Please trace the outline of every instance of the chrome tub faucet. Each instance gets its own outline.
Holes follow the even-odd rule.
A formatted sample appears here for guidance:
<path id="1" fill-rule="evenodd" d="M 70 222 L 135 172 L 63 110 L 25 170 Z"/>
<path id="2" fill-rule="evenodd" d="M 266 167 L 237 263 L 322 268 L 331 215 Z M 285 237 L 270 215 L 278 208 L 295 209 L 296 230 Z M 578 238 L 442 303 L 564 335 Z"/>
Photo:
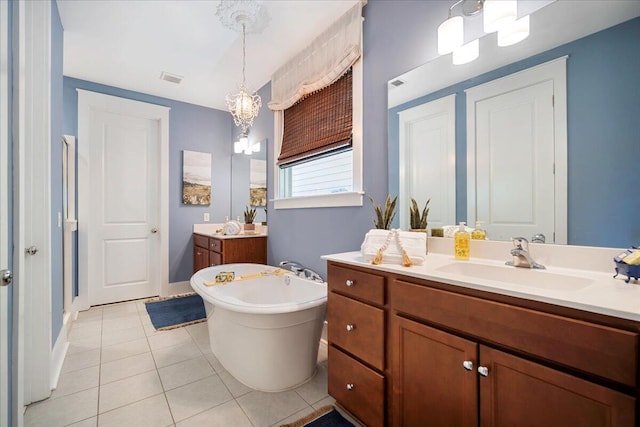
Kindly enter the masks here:
<path id="1" fill-rule="evenodd" d="M 514 245 L 510 252 L 513 258 L 511 261 L 507 261 L 505 264 L 510 266 L 526 268 L 539 269 L 545 269 L 546 267 L 540 264 L 533 260 L 530 254 L 527 239 L 523 237 L 511 238 Z"/>

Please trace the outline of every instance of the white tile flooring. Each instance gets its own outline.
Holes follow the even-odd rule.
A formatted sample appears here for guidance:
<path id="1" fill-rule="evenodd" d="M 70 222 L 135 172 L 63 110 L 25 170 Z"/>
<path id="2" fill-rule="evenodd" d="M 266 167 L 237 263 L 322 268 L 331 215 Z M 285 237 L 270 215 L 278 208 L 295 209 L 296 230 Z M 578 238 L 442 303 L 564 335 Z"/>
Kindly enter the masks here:
<path id="1" fill-rule="evenodd" d="M 154 330 L 142 300 L 92 308 L 80 314 L 72 326 L 69 337 L 70 345 L 57 387 L 49 399 L 29 405 L 25 414 L 25 426 L 75 426 L 79 427 L 98 426 L 160 426 L 207 426 L 244 427 L 275 426 L 296 420 L 320 407 L 335 402 L 327 393 L 326 345 L 320 344 L 317 373 L 312 380 L 294 390 L 277 393 L 266 393 L 253 390 L 235 380 L 222 366 L 210 350 L 206 322 L 159 333 Z"/>

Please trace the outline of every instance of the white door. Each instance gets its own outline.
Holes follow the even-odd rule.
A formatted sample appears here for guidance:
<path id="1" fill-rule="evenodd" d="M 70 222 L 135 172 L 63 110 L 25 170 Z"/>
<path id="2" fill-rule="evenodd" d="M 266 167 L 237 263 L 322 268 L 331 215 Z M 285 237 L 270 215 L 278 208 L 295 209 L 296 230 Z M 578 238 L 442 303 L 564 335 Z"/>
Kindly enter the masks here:
<path id="1" fill-rule="evenodd" d="M 411 197 L 415 199 L 421 211 L 430 197 L 428 221 L 428 228 L 439 227 L 449 224 L 455 224 L 455 197 L 456 193 L 455 182 L 455 94 L 417 106 L 399 113 L 399 162 L 400 166 L 399 175 L 400 225 L 402 229 L 410 229 L 409 205 Z"/>
<path id="2" fill-rule="evenodd" d="M 547 67 L 555 68 L 562 74 L 564 70 L 564 61 L 555 61 L 490 83 L 467 91 L 468 195 L 468 222 L 471 227 L 479 220 L 487 231 L 487 237 L 492 240 L 508 240 L 515 236 L 529 239 L 537 233 L 545 234 L 547 243 L 560 243 L 566 229 L 566 207 L 557 201 L 566 199 L 566 161 L 562 161 L 562 153 L 566 151 L 566 131 L 563 136 L 560 130 L 567 128 L 563 115 L 557 113 L 554 98 L 563 98 L 560 83 L 547 73 L 539 73 Z"/>
<path id="3" fill-rule="evenodd" d="M 11 247 L 8 233 L 9 229 L 8 216 L 9 173 L 8 148 L 9 124 L 8 117 L 9 105 L 7 93 L 9 85 L 8 78 L 8 56 L 9 52 L 8 39 L 8 5 L 6 1 L 0 0 L 0 94 L 3 94 L 0 103 L 0 413 L 0 426 L 8 426 L 9 414 L 8 398 L 10 394 L 8 377 L 9 373 L 9 342 L 10 336 L 8 326 L 8 307 L 9 303 L 8 292 L 8 278 L 3 282 L 3 274 L 10 274 L 9 258 L 8 254 Z"/>
<path id="4" fill-rule="evenodd" d="M 79 252 L 86 252 L 86 279 L 88 283 L 89 306 L 133 299 L 161 294 L 161 282 L 168 280 L 163 275 L 167 261 L 162 255 L 162 247 L 168 236 L 163 227 L 162 215 L 166 215 L 166 207 L 162 209 L 162 196 L 161 175 L 163 122 L 157 115 L 145 114 L 146 110 L 156 111 L 160 108 L 167 113 L 166 108 L 103 95 L 90 94 L 106 100 L 100 105 L 92 103 L 88 111 L 86 128 L 81 127 L 78 148 L 80 165 L 87 165 L 79 171 L 79 201 L 82 208 L 79 215 L 80 231 Z M 135 111 L 136 106 L 142 108 L 140 112 Z M 87 93 L 80 92 L 81 97 Z"/>
<path id="5" fill-rule="evenodd" d="M 72 281 L 74 262 L 72 250 L 73 240 L 74 235 L 77 230 L 76 209 L 76 159 L 75 136 L 64 135 L 62 140 L 63 148 L 62 161 L 63 159 L 63 187 L 62 191 L 63 199 L 63 216 L 64 220 L 63 241 L 63 289 L 64 313 L 70 313 L 77 311 L 73 307 L 73 281 Z"/>

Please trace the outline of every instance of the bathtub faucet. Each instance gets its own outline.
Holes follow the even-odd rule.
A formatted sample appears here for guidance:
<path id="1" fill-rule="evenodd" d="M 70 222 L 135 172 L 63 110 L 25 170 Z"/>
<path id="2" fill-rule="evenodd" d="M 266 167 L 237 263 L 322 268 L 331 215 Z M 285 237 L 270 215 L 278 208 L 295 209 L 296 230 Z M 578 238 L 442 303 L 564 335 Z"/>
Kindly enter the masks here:
<path id="1" fill-rule="evenodd" d="M 319 274 L 312 270 L 308 268 L 304 268 L 303 273 L 304 277 L 308 279 L 324 283 L 324 280 Z"/>
<path id="2" fill-rule="evenodd" d="M 305 268 L 305 267 L 298 263 L 294 261 L 280 261 L 279 266 L 288 270 L 301 277 L 305 277 L 303 272 Z"/>

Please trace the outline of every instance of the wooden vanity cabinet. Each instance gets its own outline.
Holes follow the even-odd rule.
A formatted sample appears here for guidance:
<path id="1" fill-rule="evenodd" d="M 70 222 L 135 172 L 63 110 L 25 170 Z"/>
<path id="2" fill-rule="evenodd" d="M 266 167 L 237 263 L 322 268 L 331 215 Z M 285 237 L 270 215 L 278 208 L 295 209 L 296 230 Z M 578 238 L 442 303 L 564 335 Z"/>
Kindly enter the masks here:
<path id="1" fill-rule="evenodd" d="M 380 425 L 381 416 L 385 425 L 406 426 L 637 426 L 640 396 L 640 323 L 528 300 L 484 292 L 330 261 L 328 317 L 329 327 L 329 391 L 338 403 L 367 425 Z M 364 294 L 377 292 L 374 285 L 354 296 L 355 285 L 344 291 L 343 284 L 348 277 L 366 277 L 367 273 L 385 285 L 384 302 L 373 306 L 383 311 L 385 324 L 378 331 L 383 334 L 382 369 L 371 351 L 378 346 L 378 335 L 370 331 L 375 341 L 361 342 L 353 349 L 343 342 L 342 319 L 361 310 L 359 304 L 345 306 L 341 297 L 354 298 L 359 303 L 366 304 Z M 342 368 L 354 360 L 380 376 L 386 391 L 375 391 L 349 402 L 351 392 L 344 389 L 354 368 Z M 357 405 L 370 411 L 373 405 L 382 405 L 383 415 L 378 410 L 374 424 L 358 413 Z"/>
<path id="2" fill-rule="evenodd" d="M 206 267 L 234 263 L 248 263 L 267 264 L 267 236 L 258 236 L 231 238 L 224 239 L 193 233 L 194 267 L 194 273 L 199 270 Z"/>

